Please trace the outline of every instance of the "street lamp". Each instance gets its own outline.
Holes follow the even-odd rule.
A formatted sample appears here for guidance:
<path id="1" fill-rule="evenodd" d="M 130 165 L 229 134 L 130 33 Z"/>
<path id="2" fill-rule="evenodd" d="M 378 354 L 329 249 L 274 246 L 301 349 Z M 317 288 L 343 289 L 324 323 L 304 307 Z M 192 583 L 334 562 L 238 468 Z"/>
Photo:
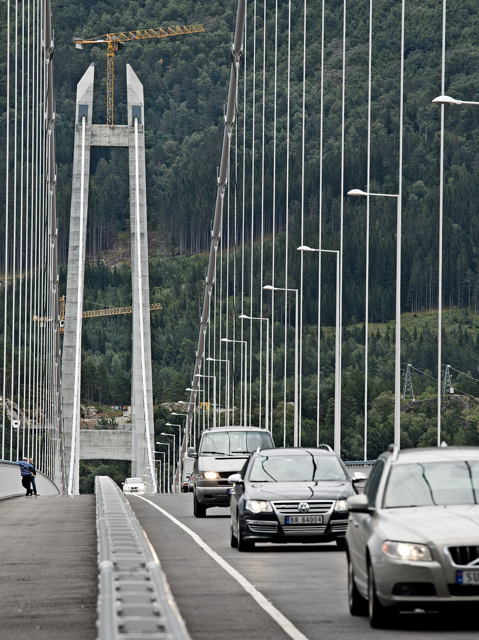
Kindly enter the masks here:
<path id="1" fill-rule="evenodd" d="M 245 427 L 246 425 L 247 401 L 247 341 L 243 340 L 238 340 L 225 338 L 221 338 L 221 342 L 234 343 L 240 343 L 244 344 L 245 353 L 244 362 L 244 418 L 243 423 Z M 241 410 L 240 408 L 240 422 L 242 421 Z"/>
<path id="2" fill-rule="evenodd" d="M 161 432 L 160 435 L 171 437 L 173 437 L 173 476 L 175 479 L 176 475 L 176 470 L 177 466 L 176 459 L 176 446 L 175 441 L 176 439 L 175 434 L 170 434 L 165 432 Z M 165 426 L 177 426 L 181 428 L 181 425 L 176 425 L 169 423 L 165 423 Z M 179 437 L 180 435 L 180 430 L 179 432 Z M 180 441 L 180 436 L 179 439 Z"/>
<path id="3" fill-rule="evenodd" d="M 389 194 L 365 192 L 359 189 L 351 189 L 347 195 L 354 196 L 363 196 L 367 197 L 372 196 L 397 198 L 397 231 L 396 254 L 396 327 L 395 350 L 395 399 L 394 422 L 394 443 L 400 448 L 400 410 L 401 388 L 400 351 L 401 327 L 401 194 Z M 367 359 L 365 359 L 365 448 L 367 440 Z"/>
<path id="4" fill-rule="evenodd" d="M 166 443 L 156 442 L 156 444 L 163 446 L 167 446 L 168 448 L 168 475 L 167 473 L 168 480 L 167 493 L 171 493 L 170 473 L 171 467 L 171 465 L 170 444 Z"/>
<path id="5" fill-rule="evenodd" d="M 208 375 L 197 373 L 199 374 L 195 374 L 195 377 L 209 378 L 213 378 L 214 379 L 213 400 L 214 409 L 213 418 L 213 428 L 216 428 L 216 376 L 214 375 Z M 209 417 L 208 419 L 208 427 L 209 425 Z M 208 392 L 208 396 L 209 398 L 209 394 Z"/>
<path id="6" fill-rule="evenodd" d="M 155 454 L 158 454 L 163 456 L 163 462 L 159 461 L 162 466 L 162 487 L 163 491 L 161 492 L 165 492 L 165 466 L 166 468 L 165 460 L 165 456 L 166 456 L 165 452 L 155 451 Z"/>
<path id="7" fill-rule="evenodd" d="M 451 104 L 458 105 L 470 105 L 479 106 L 479 102 L 475 101 L 468 101 L 458 100 L 446 95 L 441 95 L 432 100 L 432 103 L 438 104 L 451 105 Z"/>
<path id="8" fill-rule="evenodd" d="M 443 218 L 444 186 L 444 105 L 468 105 L 479 106 L 479 102 L 475 101 L 466 101 L 458 100 L 446 95 L 441 95 L 432 100 L 432 103 L 441 104 L 441 131 L 440 154 L 440 186 L 439 209 L 439 265 L 438 270 L 439 274 L 438 291 L 438 399 L 437 422 L 437 445 L 440 446 L 441 442 L 441 404 L 442 388 L 441 390 L 442 376 L 442 257 L 443 235 Z M 442 89 L 444 92 L 445 76 L 445 14 L 443 20 L 442 73 Z"/>
<path id="9" fill-rule="evenodd" d="M 276 287 L 271 285 L 265 285 L 262 289 L 272 291 L 277 291 L 294 292 L 296 297 L 295 322 L 295 367 L 294 412 L 294 446 L 297 447 L 298 445 L 299 423 L 298 425 L 298 289 Z M 284 402 L 284 421 L 285 425 L 284 427 L 286 430 L 286 402 Z M 284 382 L 285 392 L 286 394 L 286 368 Z M 285 323 L 287 323 L 286 310 L 285 308 Z M 286 350 L 285 352 L 285 359 L 286 357 Z"/>
<path id="10" fill-rule="evenodd" d="M 266 391 L 265 406 L 266 404 L 265 415 L 265 420 L 266 428 L 268 428 L 269 418 L 269 318 L 257 317 L 253 317 L 243 314 L 239 316 L 240 319 L 265 321 L 266 323 L 266 371 L 266 379 L 265 383 Z M 260 366 L 260 378 L 259 401 L 259 425 L 261 428 L 261 401 L 262 391 L 261 364 Z M 252 357 L 252 352 L 249 356 Z M 260 349 L 261 354 L 262 349 Z M 272 425 L 271 430 L 272 432 Z"/>
<path id="11" fill-rule="evenodd" d="M 227 418 L 226 423 L 228 427 L 230 418 L 229 414 L 230 410 L 230 363 L 229 359 L 216 359 L 211 357 L 207 357 L 205 361 L 214 362 L 224 362 L 227 364 L 226 383 L 227 390 L 226 397 L 226 402 Z M 220 396 L 220 406 L 221 404 L 221 394 Z"/>
<path id="12" fill-rule="evenodd" d="M 339 250 L 332 250 L 316 249 L 302 244 L 297 250 L 304 252 L 331 253 L 336 253 L 336 333 L 335 344 L 335 408 L 334 431 L 334 451 L 340 456 L 341 438 L 341 376 L 340 353 L 340 254 Z M 320 397 L 320 372 L 318 372 L 317 390 L 318 400 L 318 404 Z M 319 412 L 318 410 L 317 431 L 317 444 L 319 444 Z M 318 341 L 320 333 L 320 328 L 318 325 Z M 318 298 L 318 304 L 322 303 Z"/>

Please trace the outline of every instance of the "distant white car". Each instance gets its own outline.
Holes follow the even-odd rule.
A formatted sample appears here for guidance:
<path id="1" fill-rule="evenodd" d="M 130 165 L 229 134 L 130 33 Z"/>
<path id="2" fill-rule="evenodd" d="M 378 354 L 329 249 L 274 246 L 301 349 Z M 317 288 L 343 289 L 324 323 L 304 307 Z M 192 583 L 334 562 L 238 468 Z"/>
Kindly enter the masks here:
<path id="1" fill-rule="evenodd" d="M 127 478 L 123 484 L 123 492 L 126 494 L 130 493 L 140 494 L 144 494 L 146 489 L 146 485 L 141 478 L 135 477 L 137 478 Z"/>

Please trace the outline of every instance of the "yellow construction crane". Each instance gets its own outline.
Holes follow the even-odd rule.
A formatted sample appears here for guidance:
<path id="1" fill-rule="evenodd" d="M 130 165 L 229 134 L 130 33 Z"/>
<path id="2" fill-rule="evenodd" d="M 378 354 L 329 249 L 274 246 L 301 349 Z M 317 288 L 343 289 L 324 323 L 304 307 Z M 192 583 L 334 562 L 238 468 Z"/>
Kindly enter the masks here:
<path id="1" fill-rule="evenodd" d="M 128 42 L 154 38 L 161 39 L 171 36 L 183 35 L 204 32 L 203 25 L 178 26 L 154 29 L 148 29 L 117 33 L 113 33 L 87 39 L 79 38 L 73 38 L 76 48 L 83 49 L 83 44 L 107 44 L 107 125 L 113 125 L 113 101 L 114 79 L 114 54 L 122 48 L 124 42 Z"/>
<path id="2" fill-rule="evenodd" d="M 84 318 L 98 317 L 125 314 L 131 314 L 133 310 L 132 306 L 127 307 L 113 308 L 109 308 L 94 310 L 83 311 L 82 316 Z M 60 333 L 64 333 L 65 307 L 65 296 L 60 297 Z M 153 303 L 149 305 L 150 310 L 161 310 L 162 307 L 161 303 Z M 48 318 L 33 316 L 33 321 L 46 322 L 51 322 L 51 318 Z"/>

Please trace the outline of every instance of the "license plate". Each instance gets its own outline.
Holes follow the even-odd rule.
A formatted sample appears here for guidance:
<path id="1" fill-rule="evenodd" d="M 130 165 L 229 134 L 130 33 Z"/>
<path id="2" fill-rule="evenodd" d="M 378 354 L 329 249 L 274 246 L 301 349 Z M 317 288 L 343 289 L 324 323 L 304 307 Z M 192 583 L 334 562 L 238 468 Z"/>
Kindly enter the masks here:
<path id="1" fill-rule="evenodd" d="M 232 489 L 230 488 L 227 489 L 227 494 L 230 495 L 231 495 L 232 491 Z"/>
<path id="2" fill-rule="evenodd" d="M 456 570 L 456 583 L 462 585 L 479 585 L 479 570 Z"/>
<path id="3" fill-rule="evenodd" d="M 297 525 L 306 524 L 323 524 L 323 516 L 317 515 L 300 515 L 298 516 L 285 516 L 285 524 L 289 525 L 294 524 L 299 524 Z"/>

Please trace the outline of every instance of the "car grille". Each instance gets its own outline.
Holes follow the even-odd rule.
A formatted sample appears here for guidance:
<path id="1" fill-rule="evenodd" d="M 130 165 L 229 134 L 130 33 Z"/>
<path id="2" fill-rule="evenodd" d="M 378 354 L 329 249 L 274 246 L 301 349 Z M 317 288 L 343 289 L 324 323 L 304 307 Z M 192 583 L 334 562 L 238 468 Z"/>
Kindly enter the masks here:
<path id="1" fill-rule="evenodd" d="M 473 562 L 479 560 L 479 546 L 456 546 L 452 547 L 447 547 L 454 564 L 461 566 L 466 566 Z"/>
<path id="2" fill-rule="evenodd" d="M 316 500 L 295 500 L 293 501 L 274 501 L 272 503 L 276 511 L 281 514 L 299 514 L 310 515 L 323 514 L 329 512 L 332 508 L 335 502 L 331 500 L 324 500 L 320 501 Z M 306 502 L 309 506 L 309 511 L 305 512 L 300 511 L 298 507 L 301 502 Z"/>
<path id="3" fill-rule="evenodd" d="M 247 520 L 247 524 L 249 528 L 252 532 L 263 533 L 277 533 L 278 529 L 278 524 L 273 521 L 261 521 Z"/>
<path id="4" fill-rule="evenodd" d="M 282 525 L 283 532 L 286 534 L 291 535 L 319 534 L 324 532 L 326 528 L 326 525 Z"/>
<path id="5" fill-rule="evenodd" d="M 346 519 L 345 521 L 333 522 L 331 522 L 331 531 L 334 532 L 343 532 L 347 531 L 348 526 L 348 522 Z"/>
<path id="6" fill-rule="evenodd" d="M 239 471 L 225 471 L 221 472 L 217 472 L 220 479 L 221 478 L 226 479 L 230 477 L 232 475 L 236 473 L 239 473 Z"/>

